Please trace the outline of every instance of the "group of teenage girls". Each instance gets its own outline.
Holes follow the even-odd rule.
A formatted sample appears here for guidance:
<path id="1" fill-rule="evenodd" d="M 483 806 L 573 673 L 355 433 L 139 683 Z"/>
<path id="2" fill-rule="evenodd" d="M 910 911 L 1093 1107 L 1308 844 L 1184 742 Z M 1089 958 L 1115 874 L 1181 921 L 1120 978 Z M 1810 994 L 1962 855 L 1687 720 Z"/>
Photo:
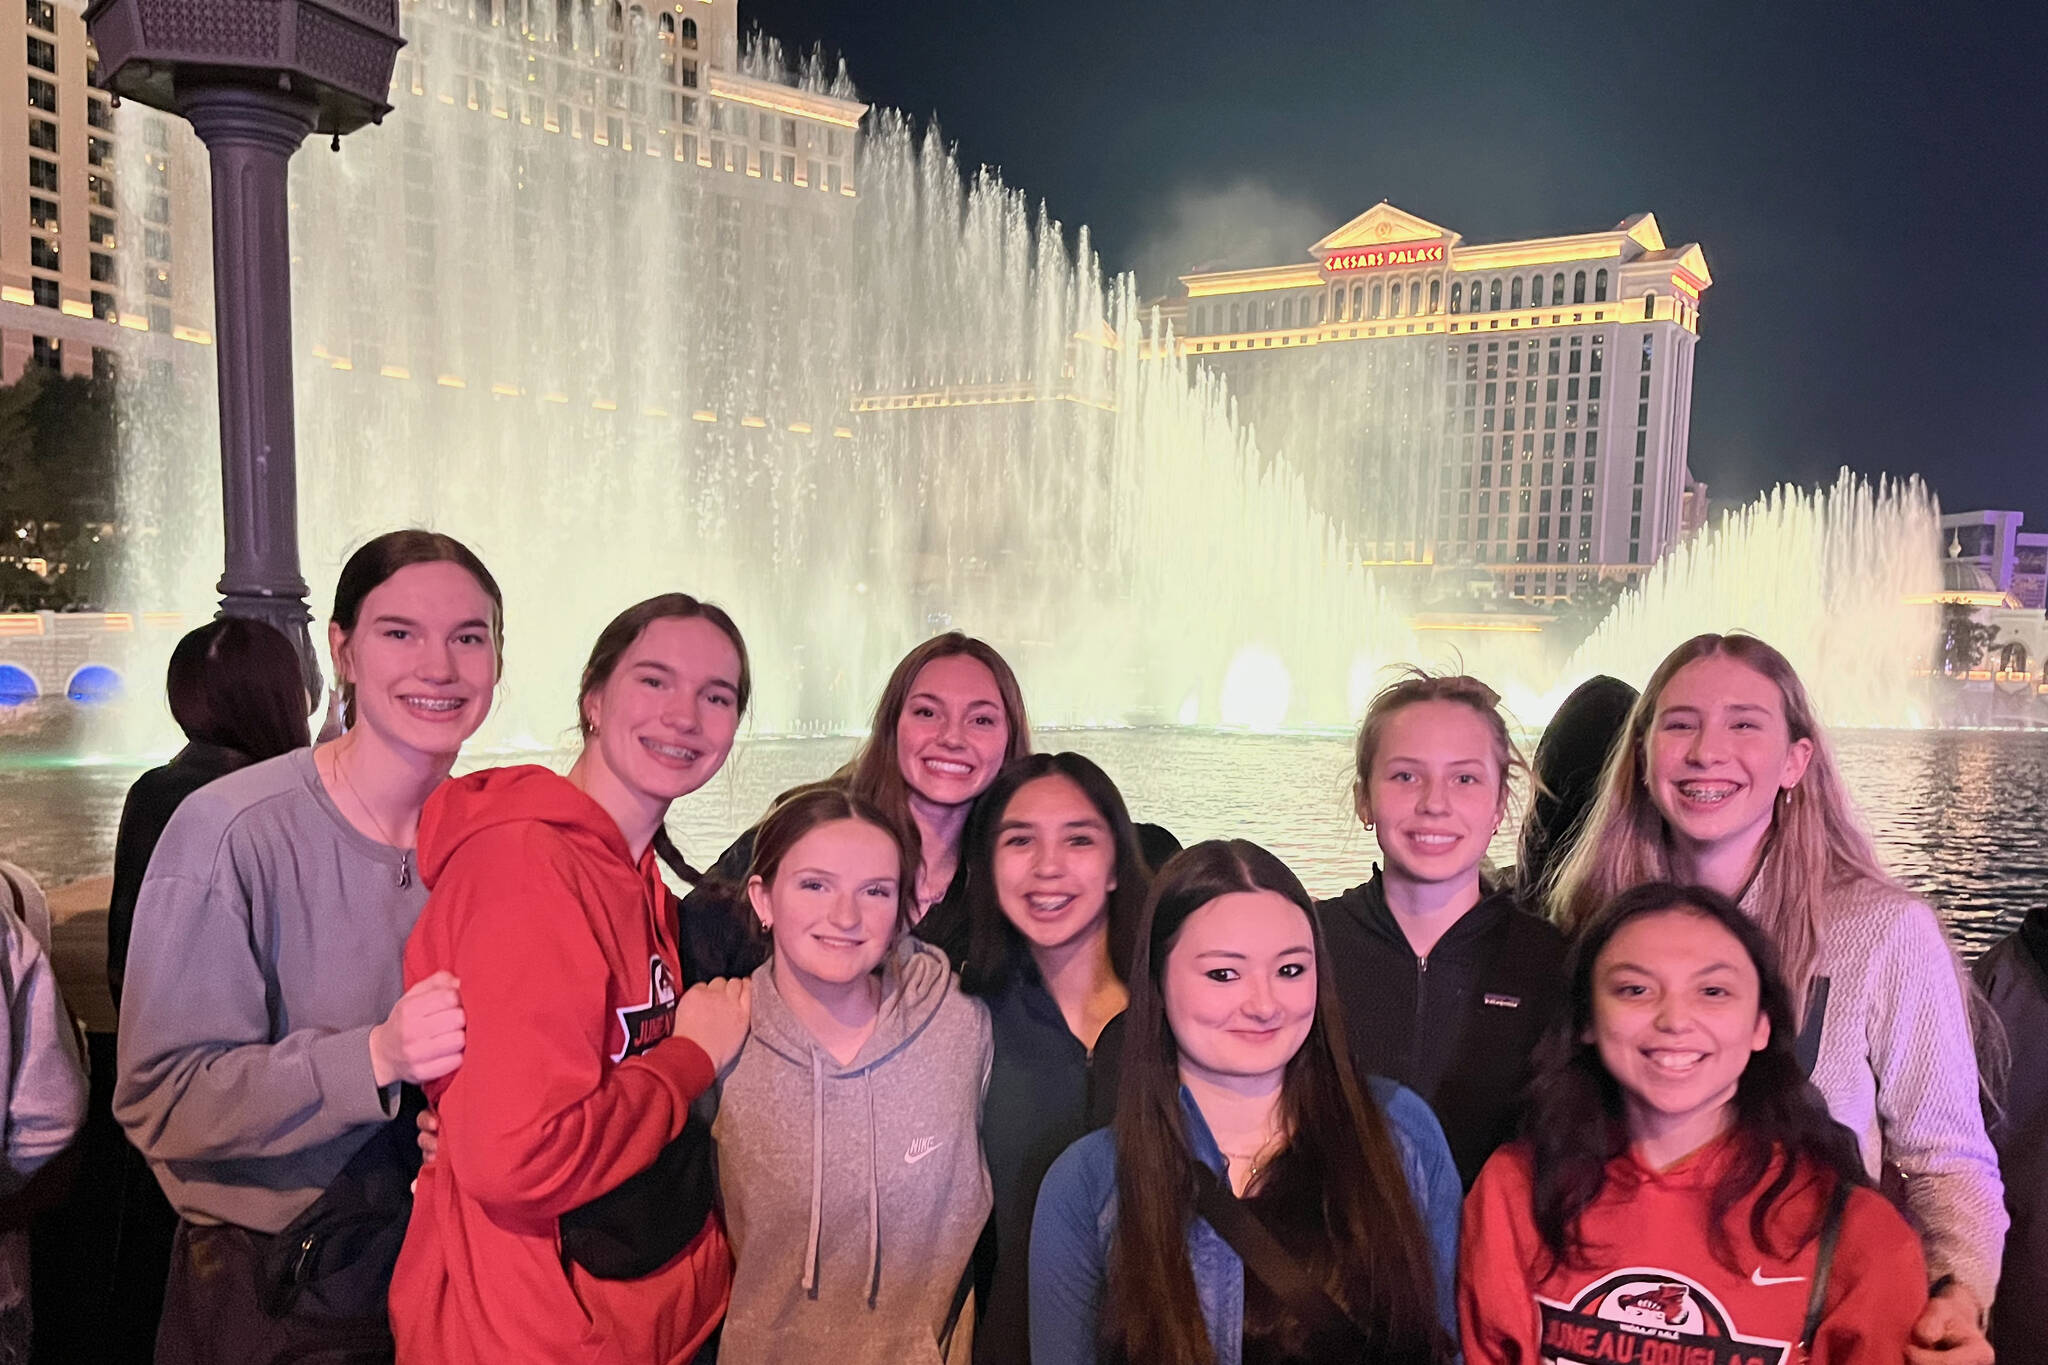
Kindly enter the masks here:
<path id="1" fill-rule="evenodd" d="M 1595 1365 L 1786 1365 L 1811 1360 L 1982 1365 L 2007 1216 L 1981 1113 L 1968 992 L 1935 915 L 1884 872 L 1860 826 L 1804 689 L 1781 654 L 1750 636 L 1699 636 L 1670 655 L 1636 698 L 1610 681 L 1584 688 L 1545 735 L 1521 868 L 1496 880 L 1483 861 L 1527 773 L 1491 689 L 1469 677 L 1404 676 L 1374 698 L 1357 738 L 1355 809 L 1381 854 L 1369 881 L 1319 903 L 1276 856 L 1242 839 L 1178 845 L 1133 819 L 1111 778 L 1080 754 L 1034 752 L 1021 688 L 994 649 L 955 633 L 919 644 L 889 678 L 866 742 L 842 771 L 790 793 L 702 876 L 667 839 L 664 817 L 725 763 L 753 686 L 742 632 L 721 609 L 677 592 L 638 603 L 599 634 L 574 701 L 583 749 L 566 774 L 527 765 L 448 775 L 493 701 L 505 626 L 501 594 L 482 562 L 448 536 L 405 530 L 368 542 L 343 569 L 328 637 L 347 721 L 339 737 L 235 770 L 183 797 L 146 865 L 126 959 L 115 1112 L 180 1214 L 156 1348 L 159 1361 L 372 1360 L 419 1362 L 1089 1362 L 1580 1361 Z M 409 1214 L 374 1161 L 412 1150 L 411 1089 L 427 1104 Z M 679 905 L 659 864 L 694 886 Z"/>

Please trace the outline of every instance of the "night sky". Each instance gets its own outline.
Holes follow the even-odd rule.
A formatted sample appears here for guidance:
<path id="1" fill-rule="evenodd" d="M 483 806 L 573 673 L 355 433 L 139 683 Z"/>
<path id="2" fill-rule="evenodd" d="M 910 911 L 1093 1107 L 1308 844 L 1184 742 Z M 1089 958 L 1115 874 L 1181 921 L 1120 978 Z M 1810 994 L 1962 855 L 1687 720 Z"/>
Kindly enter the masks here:
<path id="1" fill-rule="evenodd" d="M 1073 230 L 1086 223 L 1109 270 L 1136 270 L 1147 294 L 1163 293 L 1189 268 L 1303 261 L 1312 241 L 1383 198 L 1478 242 L 1608 229 L 1633 211 L 1654 211 L 1669 243 L 1701 242 L 1715 281 L 1704 302 L 1689 463 L 1719 499 L 1745 497 L 1773 481 L 1824 482 L 1843 464 L 1870 474 L 1922 473 L 1949 508 L 2020 507 L 2031 527 L 2048 529 L 2048 79 L 2048 5 L 1718 4 L 1220 3 L 1210 0 L 1109 0 L 1067 7 L 970 0 L 741 0 L 742 23 L 846 59 L 863 98 L 937 120 L 965 164 L 990 163 Z"/>

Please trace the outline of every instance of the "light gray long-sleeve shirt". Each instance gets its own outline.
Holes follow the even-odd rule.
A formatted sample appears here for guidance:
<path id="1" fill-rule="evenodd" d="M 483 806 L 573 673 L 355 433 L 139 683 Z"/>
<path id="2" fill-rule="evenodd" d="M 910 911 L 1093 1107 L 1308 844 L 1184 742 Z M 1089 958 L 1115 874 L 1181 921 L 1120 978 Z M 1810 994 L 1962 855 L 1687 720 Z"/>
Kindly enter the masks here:
<path id="1" fill-rule="evenodd" d="M 49 918 L 45 901 L 26 873 L 9 865 L 0 865 L 0 876 L 21 890 L 24 915 L 16 915 L 11 888 L 0 885 L 0 994 L 4 994 L 4 1012 L 0 1012 L 0 1056 L 7 1058 L 4 1131 L 4 1160 L 0 1160 L 0 1198 L 18 1192 L 39 1168 L 69 1145 L 83 1122 L 87 1105 L 87 1083 L 75 1028 L 60 994 L 48 952 Z"/>
<path id="2" fill-rule="evenodd" d="M 181 804 L 156 848 L 139 894 L 121 1015 L 114 1114 L 150 1163 L 174 1208 L 189 1220 L 278 1232 L 310 1204 L 390 1113 L 397 1089 L 374 1083 L 367 1037 L 402 994 L 402 949 L 427 896 L 408 854 L 364 835 L 347 822 L 320 783 L 309 748 L 241 769 L 202 788 Z"/>

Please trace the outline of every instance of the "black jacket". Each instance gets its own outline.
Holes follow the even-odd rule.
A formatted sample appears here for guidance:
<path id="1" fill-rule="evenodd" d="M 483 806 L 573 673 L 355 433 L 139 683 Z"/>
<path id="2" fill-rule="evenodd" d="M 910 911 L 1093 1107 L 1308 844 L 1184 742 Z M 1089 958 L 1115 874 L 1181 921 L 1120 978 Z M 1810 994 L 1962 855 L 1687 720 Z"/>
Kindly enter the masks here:
<path id="1" fill-rule="evenodd" d="M 1117 1050 L 1102 1046 L 1120 1031 L 1121 1014 L 1107 1024 L 1093 1054 L 1074 1036 L 1027 955 L 1022 954 L 1003 990 L 983 998 L 992 1018 L 993 1060 L 982 1120 L 983 1143 L 993 1189 L 992 1241 L 986 1236 L 977 1258 L 978 1317 L 973 1344 L 976 1365 L 1029 1365 L 1028 1248 L 1037 1194 L 1048 1167 L 1069 1145 L 1102 1124 L 1093 1114 L 1113 1111 Z"/>
<path id="2" fill-rule="evenodd" d="M 2008 1033 L 2012 1065 L 2000 1112 L 1987 1107 L 1986 1122 L 1999 1158 L 2010 1220 L 1997 1299 L 1991 1311 L 1989 1335 L 2001 1365 L 2048 1365 L 2048 1337 L 2039 1330 L 2038 1313 L 2048 1301 L 2048 906 L 2035 906 L 2018 930 L 1978 959 L 1972 971 Z"/>
<path id="3" fill-rule="evenodd" d="M 127 793 L 117 835 L 107 929 L 107 973 L 112 1000 L 118 1010 L 137 900 L 150 858 L 173 813 L 183 800 L 201 787 L 250 763 L 248 755 L 224 746 L 196 741 L 187 744 L 169 763 L 141 774 Z"/>
<path id="4" fill-rule="evenodd" d="M 1388 907 L 1377 868 L 1372 880 L 1318 906 L 1354 1062 L 1362 1074 L 1386 1076 L 1421 1095 L 1437 1114 L 1467 1189 L 1492 1151 L 1513 1137 L 1537 1041 L 1566 1005 L 1565 940 L 1554 926 L 1521 910 L 1507 892 L 1489 895 L 1448 929 L 1426 959 L 1418 959 Z"/>

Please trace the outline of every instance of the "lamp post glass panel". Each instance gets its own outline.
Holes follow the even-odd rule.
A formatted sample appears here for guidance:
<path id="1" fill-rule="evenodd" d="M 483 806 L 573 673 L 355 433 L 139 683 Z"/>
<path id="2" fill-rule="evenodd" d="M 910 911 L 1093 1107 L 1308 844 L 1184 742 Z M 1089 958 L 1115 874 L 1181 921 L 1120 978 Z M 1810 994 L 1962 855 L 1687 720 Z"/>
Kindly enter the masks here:
<path id="1" fill-rule="evenodd" d="M 297 543 L 287 173 L 290 158 L 308 134 L 342 136 L 383 117 L 400 37 L 398 0 L 94 0 L 84 15 L 100 58 L 98 83 L 127 99 L 186 117 L 208 149 L 212 181 L 215 298 L 225 539 L 221 611 L 266 620 L 296 642 L 312 693 L 320 686 Z"/>

